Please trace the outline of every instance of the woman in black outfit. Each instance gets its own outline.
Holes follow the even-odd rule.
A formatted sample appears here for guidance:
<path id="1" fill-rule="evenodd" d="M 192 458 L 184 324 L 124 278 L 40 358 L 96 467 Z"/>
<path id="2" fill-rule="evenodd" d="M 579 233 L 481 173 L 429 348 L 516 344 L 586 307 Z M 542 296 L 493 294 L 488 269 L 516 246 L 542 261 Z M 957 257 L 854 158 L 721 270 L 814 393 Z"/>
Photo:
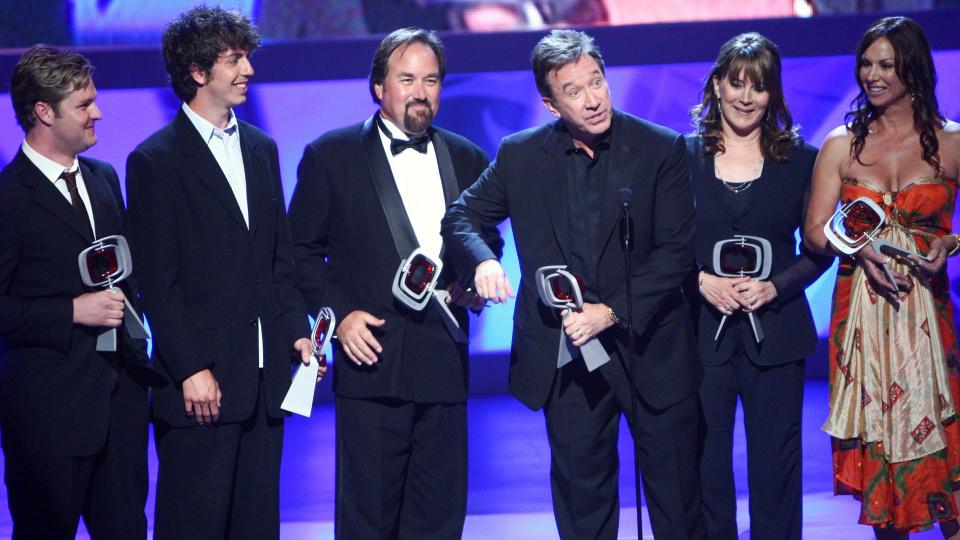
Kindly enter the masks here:
<path id="1" fill-rule="evenodd" d="M 704 445 L 701 465 L 702 505 L 711 539 L 737 539 L 736 498 L 732 467 L 734 421 L 738 396 L 742 403 L 747 441 L 751 530 L 752 539 L 801 539 L 801 419 L 805 357 L 814 351 L 818 339 L 804 290 L 829 266 L 833 259 L 797 252 L 796 230 L 803 222 L 804 207 L 817 150 L 800 139 L 783 96 L 780 57 L 775 45 L 760 34 L 748 33 L 734 37 L 724 45 L 705 83 L 702 102 L 691 110 L 697 132 L 687 137 L 688 159 L 697 205 L 696 255 L 699 268 L 696 287 L 690 287 L 704 373 L 700 394 L 704 415 Z M 739 235 L 759 237 L 769 241 L 772 263 L 768 278 L 722 277 L 713 265 L 715 243 Z M 762 331 L 762 341 L 758 342 L 747 314 L 752 314 Z M 727 319 L 715 340 L 723 316 Z"/>

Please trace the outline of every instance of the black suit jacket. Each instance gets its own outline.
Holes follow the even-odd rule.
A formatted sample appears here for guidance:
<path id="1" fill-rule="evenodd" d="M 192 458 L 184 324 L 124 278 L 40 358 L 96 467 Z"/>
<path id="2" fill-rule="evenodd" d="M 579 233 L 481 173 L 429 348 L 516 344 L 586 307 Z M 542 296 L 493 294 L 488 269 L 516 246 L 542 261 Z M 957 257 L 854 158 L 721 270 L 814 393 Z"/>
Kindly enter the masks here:
<path id="1" fill-rule="evenodd" d="M 638 353 L 631 363 L 641 398 L 655 408 L 665 407 L 695 393 L 701 376 L 686 305 L 679 285 L 693 266 L 694 204 L 685 161 L 684 140 L 675 132 L 621 112 L 614 111 L 608 173 L 602 193 L 597 242 L 600 301 L 611 307 L 622 319 L 626 317 L 625 260 L 619 237 L 619 189 L 629 187 L 633 193 L 632 206 L 634 247 L 632 252 L 633 328 Z M 495 161 L 449 210 L 443 221 L 443 235 L 462 275 L 471 276 L 477 264 L 494 256 L 477 235 L 472 222 L 489 226 L 510 217 L 521 266 L 521 280 L 515 309 L 510 378 L 511 391 L 527 406 L 536 410 L 545 404 L 555 377 L 560 327 L 559 316 L 540 302 L 533 276 L 539 267 L 566 263 L 569 221 L 579 218 L 567 214 L 565 152 L 570 146 L 570 138 L 559 121 L 504 138 Z M 625 352 L 628 331 L 613 326 L 600 336 L 607 350 Z"/>
<path id="2" fill-rule="evenodd" d="M 126 179 L 130 218 L 130 235 L 136 268 L 140 269 L 143 307 L 154 334 L 154 357 L 158 368 L 171 384 L 153 394 L 154 417 L 173 425 L 194 425 L 194 421 L 185 415 L 181 382 L 204 368 L 211 368 L 223 393 L 220 423 L 241 421 L 252 415 L 258 392 L 258 317 L 262 324 L 264 352 L 263 378 L 267 397 L 267 413 L 272 417 L 284 416 L 279 406 L 289 385 L 293 341 L 308 334 L 302 299 L 293 286 L 293 259 L 280 176 L 276 143 L 256 127 L 239 120 L 238 125 L 246 178 L 249 229 L 245 222 L 229 184 L 198 131 L 181 109 L 174 120 L 139 145 L 128 158 Z"/>
<path id="3" fill-rule="evenodd" d="M 692 135 L 687 137 L 688 161 L 697 203 L 696 253 L 699 267 L 709 273 L 716 274 L 712 258 L 715 243 L 739 234 L 757 236 L 770 240 L 773 255 L 770 279 L 777 289 L 778 297 L 755 314 L 762 326 L 766 338 L 758 345 L 748 321 L 744 318 L 739 325 L 728 320 L 718 342 L 714 339 L 722 314 L 698 295 L 694 277 L 693 285 L 687 288 L 692 303 L 701 357 L 705 365 L 718 365 L 727 361 L 740 343 L 750 359 L 760 365 L 772 366 L 795 361 L 815 352 L 818 337 L 804 290 L 832 264 L 833 258 L 808 253 L 803 247 L 798 255 L 795 232 L 802 223 L 817 150 L 807 143 L 798 143 L 791 151 L 787 161 L 780 163 L 770 160 L 765 161 L 761 176 L 750 189 L 739 196 L 750 197 L 742 215 L 734 215 L 723 202 L 725 187 L 714 177 L 714 157 L 703 153 L 703 138 Z"/>
<path id="4" fill-rule="evenodd" d="M 83 284 L 78 267 L 78 254 L 94 241 L 84 229 L 71 204 L 21 151 L 0 173 L 0 422 L 5 445 L 15 442 L 21 450 L 37 456 L 69 456 L 92 455 L 101 449 L 107 436 L 114 379 L 109 357 L 96 351 L 97 336 L 104 330 L 74 325 L 72 299 L 90 291 Z M 108 163 L 80 157 L 80 168 L 91 202 L 97 236 L 123 234 L 124 209 L 116 173 Z M 133 342 L 119 329 L 119 357 L 130 369 L 146 368 L 146 343 L 142 341 Z M 125 281 L 120 287 L 136 304 L 132 280 Z"/>
<path id="5" fill-rule="evenodd" d="M 312 312 L 325 305 L 332 307 L 340 320 L 359 308 L 387 321 L 383 327 L 374 331 L 384 350 L 377 365 L 370 367 L 357 367 L 338 346 L 334 374 L 334 389 L 338 396 L 360 398 L 390 397 L 423 402 L 464 402 L 467 395 L 467 347 L 453 341 L 433 307 L 416 314 L 395 300 L 390 287 L 398 266 L 418 244 L 393 177 L 376 125 L 373 119 L 327 133 L 307 146 L 298 169 L 298 183 L 291 202 L 290 220 L 297 253 L 297 281 Z M 432 136 L 447 205 L 483 171 L 489 161 L 483 151 L 464 138 L 444 129 L 432 128 Z M 503 247 L 495 227 L 485 228 L 485 239 L 496 252 Z M 444 287 L 454 274 L 449 257 L 444 255 L 444 271 L 437 286 Z M 452 306 L 464 332 L 468 332 L 466 311 Z"/>

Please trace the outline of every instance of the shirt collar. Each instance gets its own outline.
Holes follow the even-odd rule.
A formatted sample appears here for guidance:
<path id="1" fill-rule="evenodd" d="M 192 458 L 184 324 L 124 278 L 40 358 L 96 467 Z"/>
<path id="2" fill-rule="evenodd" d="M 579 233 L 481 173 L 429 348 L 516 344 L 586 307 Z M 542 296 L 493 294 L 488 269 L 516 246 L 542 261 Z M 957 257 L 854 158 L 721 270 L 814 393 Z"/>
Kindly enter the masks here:
<path id="1" fill-rule="evenodd" d="M 79 171 L 79 165 L 78 160 L 75 156 L 73 162 L 69 167 L 65 167 L 41 154 L 31 147 L 25 139 L 21 147 L 22 151 L 31 162 L 40 170 L 42 174 L 52 182 L 57 182 L 60 176 L 64 171 L 75 172 Z"/>
<path id="2" fill-rule="evenodd" d="M 214 137 L 222 139 L 226 136 L 230 136 L 237 133 L 237 120 L 234 112 L 230 109 L 230 117 L 227 125 L 223 130 L 217 127 L 191 109 L 187 103 L 182 103 L 182 109 L 196 129 L 197 129 L 205 143 L 209 144 L 210 140 Z"/>

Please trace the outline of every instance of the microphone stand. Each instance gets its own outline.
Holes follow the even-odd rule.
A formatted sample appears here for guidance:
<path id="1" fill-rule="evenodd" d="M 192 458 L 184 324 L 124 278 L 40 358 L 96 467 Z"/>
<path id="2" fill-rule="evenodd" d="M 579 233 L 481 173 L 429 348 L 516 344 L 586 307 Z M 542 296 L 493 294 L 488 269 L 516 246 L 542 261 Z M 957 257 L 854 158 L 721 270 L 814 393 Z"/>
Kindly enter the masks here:
<path id="1" fill-rule="evenodd" d="M 639 454 L 639 441 L 636 435 L 638 416 L 638 392 L 632 369 L 630 366 L 635 352 L 635 339 L 633 327 L 632 272 L 632 224 L 630 214 L 630 201 L 633 192 L 628 188 L 622 188 L 619 193 L 619 197 L 621 205 L 620 230 L 621 241 L 624 254 L 625 283 L 627 300 L 626 324 L 627 328 L 627 359 L 620 358 L 629 383 L 631 415 L 630 423 L 632 427 L 631 434 L 633 440 L 634 460 L 634 471 L 636 507 L 637 539 L 642 538 L 641 489 Z"/>

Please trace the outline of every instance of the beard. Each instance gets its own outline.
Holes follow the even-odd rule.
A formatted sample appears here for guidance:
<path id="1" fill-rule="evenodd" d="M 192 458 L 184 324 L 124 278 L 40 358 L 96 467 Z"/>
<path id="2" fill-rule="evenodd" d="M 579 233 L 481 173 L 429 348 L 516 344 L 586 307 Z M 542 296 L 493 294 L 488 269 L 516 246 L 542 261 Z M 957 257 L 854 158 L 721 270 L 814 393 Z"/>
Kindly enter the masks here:
<path id="1" fill-rule="evenodd" d="M 413 100 L 406 105 L 403 120 L 403 128 L 406 133 L 421 134 L 425 132 L 430 126 L 434 117 L 434 112 L 430 103 L 425 100 Z M 413 111 L 412 108 L 415 105 L 423 105 L 425 108 Z"/>

